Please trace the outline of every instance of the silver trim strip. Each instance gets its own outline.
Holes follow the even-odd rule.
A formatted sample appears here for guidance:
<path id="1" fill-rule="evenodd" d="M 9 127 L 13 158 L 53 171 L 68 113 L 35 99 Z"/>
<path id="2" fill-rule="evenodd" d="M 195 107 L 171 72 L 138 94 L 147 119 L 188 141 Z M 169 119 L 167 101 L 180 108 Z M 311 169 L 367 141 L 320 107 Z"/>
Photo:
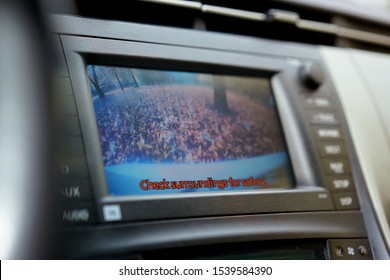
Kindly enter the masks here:
<path id="1" fill-rule="evenodd" d="M 192 9 L 201 10 L 202 4 L 198 2 L 187 1 L 179 0 L 139 0 L 137 1 L 149 2 L 153 3 L 160 4 L 175 6 L 179 7 L 188 8 Z"/>
<path id="2" fill-rule="evenodd" d="M 340 27 L 334 24 L 330 24 L 300 19 L 295 25 L 301 29 L 313 31 L 323 33 L 325 33 L 352 40 L 359 41 L 371 44 L 375 44 L 387 47 L 390 47 L 390 37 L 384 35 L 358 30 L 348 28 Z"/>
<path id="3" fill-rule="evenodd" d="M 360 41 L 372 44 L 374 43 L 378 45 L 387 46 L 385 47 L 390 47 L 390 37 L 388 36 L 358 30 L 346 28 L 340 28 L 339 34 L 339 37 L 342 37 L 358 41 Z"/>
<path id="4" fill-rule="evenodd" d="M 253 12 L 235 9 L 216 6 L 210 5 L 202 5 L 201 9 L 203 13 L 215 14 L 237 18 L 239 18 L 254 21 L 266 21 L 267 19 L 267 15 L 262 13 Z"/>
<path id="5" fill-rule="evenodd" d="M 304 30 L 308 30 L 323 33 L 329 34 L 337 36 L 339 33 L 339 29 L 340 29 L 337 25 L 311 21 L 307 20 L 304 20 L 300 19 L 296 24 L 297 27 Z"/>
<path id="6" fill-rule="evenodd" d="M 272 9 L 267 12 L 267 13 L 269 20 L 269 21 L 273 22 L 272 21 L 287 23 L 296 25 L 297 23 L 300 19 L 300 17 L 298 13 L 287 11 L 275 9 Z"/>

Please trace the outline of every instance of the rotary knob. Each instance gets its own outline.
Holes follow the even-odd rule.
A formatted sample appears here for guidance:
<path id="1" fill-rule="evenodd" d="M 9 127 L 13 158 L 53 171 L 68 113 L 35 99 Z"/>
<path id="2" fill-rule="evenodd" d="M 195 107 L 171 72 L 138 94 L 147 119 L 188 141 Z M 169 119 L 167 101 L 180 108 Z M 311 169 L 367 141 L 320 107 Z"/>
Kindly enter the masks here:
<path id="1" fill-rule="evenodd" d="M 318 88 L 324 81 L 325 79 L 325 75 L 323 70 L 320 64 L 313 62 L 306 62 L 305 64 L 301 66 L 300 71 L 300 77 L 303 83 L 309 88 L 314 90 Z"/>

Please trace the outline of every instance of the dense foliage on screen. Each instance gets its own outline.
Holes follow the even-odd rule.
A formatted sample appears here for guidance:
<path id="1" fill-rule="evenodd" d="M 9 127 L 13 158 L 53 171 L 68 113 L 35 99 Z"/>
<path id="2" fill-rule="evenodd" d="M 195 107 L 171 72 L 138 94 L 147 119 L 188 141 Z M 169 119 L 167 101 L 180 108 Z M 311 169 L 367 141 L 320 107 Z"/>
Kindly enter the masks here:
<path id="1" fill-rule="evenodd" d="M 109 195 L 158 194 L 193 192 L 252 190 L 289 187 L 293 184 L 288 156 L 268 79 L 251 77 L 129 68 L 97 65 L 89 65 L 87 67 L 106 174 Z"/>

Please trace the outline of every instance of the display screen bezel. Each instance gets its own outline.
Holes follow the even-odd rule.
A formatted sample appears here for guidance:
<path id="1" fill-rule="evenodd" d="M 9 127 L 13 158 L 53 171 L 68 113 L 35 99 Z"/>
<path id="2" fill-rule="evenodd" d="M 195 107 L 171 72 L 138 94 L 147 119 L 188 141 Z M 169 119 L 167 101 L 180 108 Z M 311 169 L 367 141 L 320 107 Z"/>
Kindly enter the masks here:
<path id="1" fill-rule="evenodd" d="M 115 221 L 144 220 L 151 220 L 165 218 L 174 218 L 208 216 L 319 210 L 332 210 L 334 207 L 328 191 L 321 186 L 318 174 L 311 168 L 310 151 L 307 147 L 302 126 L 299 121 L 299 109 L 289 96 L 290 92 L 286 90 L 291 82 L 291 74 L 296 70 L 295 66 L 284 61 L 245 53 L 153 44 L 142 42 L 137 42 L 67 36 L 62 37 L 78 111 L 93 190 L 99 216 L 101 222 L 108 222 L 103 210 L 106 205 L 113 205 L 120 209 L 120 218 Z M 265 191 L 241 192 L 231 192 L 138 196 L 112 197 L 108 196 L 95 115 L 91 97 L 86 65 L 94 63 L 130 67 L 145 67 L 155 69 L 166 69 L 225 74 L 257 76 L 270 78 L 271 88 L 277 103 L 279 115 L 290 157 L 295 183 L 291 188 Z"/>

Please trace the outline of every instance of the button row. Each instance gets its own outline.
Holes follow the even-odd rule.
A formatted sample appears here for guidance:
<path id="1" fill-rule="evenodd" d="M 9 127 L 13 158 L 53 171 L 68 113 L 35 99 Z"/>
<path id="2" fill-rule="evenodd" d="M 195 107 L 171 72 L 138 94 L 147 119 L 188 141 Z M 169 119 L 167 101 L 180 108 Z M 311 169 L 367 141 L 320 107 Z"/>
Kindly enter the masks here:
<path id="1" fill-rule="evenodd" d="M 351 174 L 351 168 L 349 162 L 343 135 L 340 128 L 340 120 L 336 109 L 333 97 L 328 96 L 310 95 L 303 95 L 304 105 L 307 111 L 308 120 L 311 126 L 312 132 L 319 152 L 325 183 L 332 194 L 336 209 L 340 210 L 355 209 L 359 209 L 359 205 L 354 186 Z"/>
<path id="2" fill-rule="evenodd" d="M 89 174 L 86 161 L 84 155 L 84 147 L 83 149 L 81 138 L 68 138 L 62 145 L 63 152 L 66 156 L 62 157 L 58 165 L 59 183 L 59 194 L 63 201 L 62 220 L 65 224 L 82 224 L 93 223 L 95 218 L 94 214 L 93 205 L 91 186 L 89 179 Z"/>
<path id="3" fill-rule="evenodd" d="M 58 90 L 59 88 L 58 100 L 60 108 L 59 124 L 61 128 L 61 138 L 59 142 L 59 158 L 58 163 L 59 187 L 58 191 L 63 203 L 61 212 L 62 216 L 61 219 L 66 224 L 82 224 L 93 223 L 95 219 L 95 214 L 93 204 L 93 199 L 91 185 L 89 179 L 89 175 L 79 120 L 75 101 L 72 90 L 70 79 L 67 77 L 58 78 Z"/>
<path id="4" fill-rule="evenodd" d="M 372 253 L 367 239 L 354 239 L 350 240 L 338 239 L 334 239 L 332 240 L 328 240 L 328 244 L 327 244 L 329 252 L 329 256 L 331 260 L 369 260 L 373 259 Z"/>

